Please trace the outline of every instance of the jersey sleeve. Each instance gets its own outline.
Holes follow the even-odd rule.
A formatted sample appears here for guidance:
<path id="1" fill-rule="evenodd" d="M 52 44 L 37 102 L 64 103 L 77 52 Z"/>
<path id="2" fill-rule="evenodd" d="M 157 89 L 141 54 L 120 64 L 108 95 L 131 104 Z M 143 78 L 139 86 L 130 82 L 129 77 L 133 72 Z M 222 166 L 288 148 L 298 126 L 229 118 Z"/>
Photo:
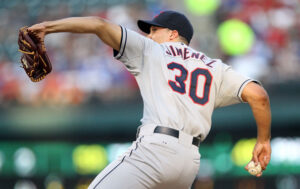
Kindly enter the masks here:
<path id="1" fill-rule="evenodd" d="M 128 70 L 130 72 L 135 76 L 139 74 L 142 69 L 142 67 L 144 63 L 143 58 L 146 52 L 150 52 L 154 42 L 151 40 L 143 36 L 138 33 L 121 26 L 122 34 L 120 46 L 120 50 L 118 51 L 114 50 L 114 57 L 118 60 L 124 63 L 124 64 Z"/>
<path id="2" fill-rule="evenodd" d="M 249 82 L 255 82 L 259 84 L 260 84 L 258 81 L 254 80 L 243 75 L 233 70 L 230 66 L 223 64 L 221 82 L 218 94 L 216 100 L 215 108 L 216 107 L 222 107 L 226 106 L 243 102 L 241 95 L 244 88 Z"/>

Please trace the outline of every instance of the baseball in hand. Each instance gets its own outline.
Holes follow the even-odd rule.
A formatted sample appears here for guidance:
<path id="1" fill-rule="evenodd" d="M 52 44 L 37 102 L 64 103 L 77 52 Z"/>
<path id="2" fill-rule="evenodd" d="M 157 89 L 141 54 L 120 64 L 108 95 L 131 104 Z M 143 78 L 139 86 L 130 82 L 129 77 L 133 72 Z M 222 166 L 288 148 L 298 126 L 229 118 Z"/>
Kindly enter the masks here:
<path id="1" fill-rule="evenodd" d="M 257 166 L 256 167 L 254 161 L 250 161 L 252 162 L 249 162 L 248 167 L 248 172 L 252 175 L 256 176 L 257 174 L 261 173 L 262 169 L 260 164 L 259 162 Z"/>

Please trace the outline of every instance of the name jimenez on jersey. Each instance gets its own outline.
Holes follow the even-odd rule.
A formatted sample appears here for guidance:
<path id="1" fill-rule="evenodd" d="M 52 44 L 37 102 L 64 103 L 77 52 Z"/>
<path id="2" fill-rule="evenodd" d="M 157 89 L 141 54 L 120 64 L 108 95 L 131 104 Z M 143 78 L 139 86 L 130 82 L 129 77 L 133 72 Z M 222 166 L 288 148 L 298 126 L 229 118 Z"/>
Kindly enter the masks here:
<path id="1" fill-rule="evenodd" d="M 212 64 L 216 62 L 216 60 L 213 60 L 205 55 L 205 54 L 195 51 L 190 48 L 184 47 L 183 48 L 173 47 L 173 45 L 168 45 L 166 50 L 165 53 L 170 56 L 177 57 L 179 56 L 180 57 L 184 60 L 190 59 L 201 60 L 204 64 L 205 62 L 206 66 L 212 67 Z"/>

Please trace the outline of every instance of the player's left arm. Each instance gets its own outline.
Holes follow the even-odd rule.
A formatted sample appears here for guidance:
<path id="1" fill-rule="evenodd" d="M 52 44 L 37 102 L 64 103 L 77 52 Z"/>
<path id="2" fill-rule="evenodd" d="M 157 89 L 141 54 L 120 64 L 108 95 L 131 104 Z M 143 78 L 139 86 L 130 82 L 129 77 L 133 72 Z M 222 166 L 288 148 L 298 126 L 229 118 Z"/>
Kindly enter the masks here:
<path id="1" fill-rule="evenodd" d="M 106 44 L 114 49 L 118 51 L 120 50 L 121 34 L 121 28 L 122 27 L 100 17 L 91 16 L 93 17 L 72 17 L 51 21 L 47 21 L 33 25 L 27 29 L 37 34 L 38 37 L 43 41 L 45 36 L 52 33 L 68 32 L 73 33 L 79 33 L 83 34 L 86 33 L 95 34 Z"/>
<path id="2" fill-rule="evenodd" d="M 271 156 L 271 147 L 270 143 L 271 133 L 271 114 L 270 103 L 268 95 L 264 88 L 256 83 L 250 81 L 244 88 L 242 92 L 242 99 L 246 102 L 248 102 L 252 110 L 257 126 L 257 141 L 255 146 L 253 150 L 253 156 L 252 160 L 256 163 L 260 163 L 263 171 L 265 170 L 270 160 Z M 261 173 L 256 176 L 260 176 L 263 174 Z"/>

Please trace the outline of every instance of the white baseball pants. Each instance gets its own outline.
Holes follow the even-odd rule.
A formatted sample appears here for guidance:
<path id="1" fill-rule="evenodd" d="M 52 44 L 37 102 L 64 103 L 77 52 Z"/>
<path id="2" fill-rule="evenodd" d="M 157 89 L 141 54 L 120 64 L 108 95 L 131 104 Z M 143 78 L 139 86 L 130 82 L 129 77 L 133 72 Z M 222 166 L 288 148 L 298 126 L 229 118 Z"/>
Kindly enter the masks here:
<path id="1" fill-rule="evenodd" d="M 93 180 L 88 189 L 169 189 L 189 189 L 191 186 L 198 172 L 200 164 L 200 155 L 198 147 L 192 144 L 192 136 L 180 132 L 179 139 L 168 135 L 157 133 L 153 133 L 154 126 L 147 126 L 142 126 L 137 139 L 128 150 L 128 151 L 116 160 L 111 163 Z"/>

